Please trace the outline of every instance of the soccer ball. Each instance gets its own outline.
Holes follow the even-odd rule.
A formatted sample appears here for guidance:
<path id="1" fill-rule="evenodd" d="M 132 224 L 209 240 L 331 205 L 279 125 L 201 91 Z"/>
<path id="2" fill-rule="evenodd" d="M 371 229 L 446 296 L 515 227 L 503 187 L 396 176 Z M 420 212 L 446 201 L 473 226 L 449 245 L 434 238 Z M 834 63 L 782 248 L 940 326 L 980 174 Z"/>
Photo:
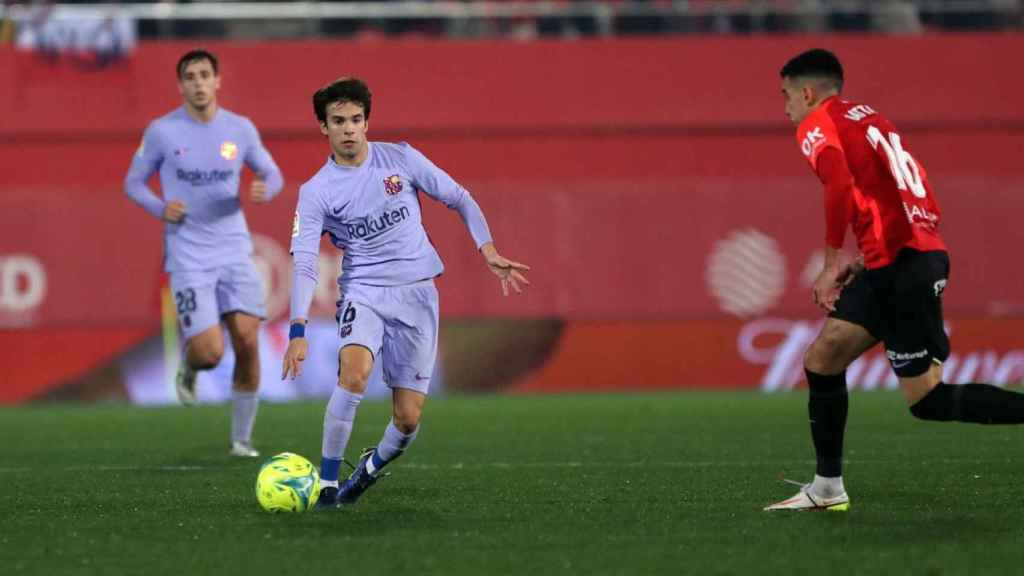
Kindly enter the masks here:
<path id="1" fill-rule="evenodd" d="M 315 506 L 319 496 L 320 487 L 318 471 L 305 457 L 292 453 L 286 452 L 274 456 L 265 462 L 260 469 L 256 482 L 255 491 L 259 503 L 264 510 L 274 513 L 281 512 L 303 512 Z"/>

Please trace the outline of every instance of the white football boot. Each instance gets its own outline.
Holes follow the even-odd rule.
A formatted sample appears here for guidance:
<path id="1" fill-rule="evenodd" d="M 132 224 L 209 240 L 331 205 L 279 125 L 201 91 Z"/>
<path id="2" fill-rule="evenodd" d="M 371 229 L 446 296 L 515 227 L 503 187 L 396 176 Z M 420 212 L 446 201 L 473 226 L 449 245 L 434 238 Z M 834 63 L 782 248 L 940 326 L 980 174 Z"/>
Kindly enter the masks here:
<path id="1" fill-rule="evenodd" d="M 187 362 L 183 359 L 179 365 L 175 381 L 177 396 L 180 403 L 185 406 L 192 406 L 197 402 L 196 389 L 197 372 L 193 370 L 188 366 Z"/>
<path id="2" fill-rule="evenodd" d="M 259 452 L 253 448 L 251 444 L 249 443 L 238 441 L 233 441 L 229 453 L 232 456 L 247 458 L 255 458 L 259 456 Z"/>
<path id="3" fill-rule="evenodd" d="M 803 511 L 811 510 L 844 512 L 849 510 L 850 500 L 844 488 L 838 492 L 827 496 L 820 495 L 812 489 L 812 483 L 804 484 L 790 480 L 783 481 L 800 486 L 799 492 L 790 498 L 765 507 L 764 511 L 790 510 Z"/>

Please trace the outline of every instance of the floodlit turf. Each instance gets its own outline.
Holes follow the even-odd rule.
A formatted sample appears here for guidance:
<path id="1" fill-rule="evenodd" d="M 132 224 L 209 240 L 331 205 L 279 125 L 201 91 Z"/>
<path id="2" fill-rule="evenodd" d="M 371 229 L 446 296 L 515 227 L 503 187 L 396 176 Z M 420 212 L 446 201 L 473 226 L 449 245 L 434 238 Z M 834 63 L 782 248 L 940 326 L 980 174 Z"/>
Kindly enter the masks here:
<path id="1" fill-rule="evenodd" d="M 845 481 L 853 502 L 849 513 L 764 513 L 760 508 L 793 492 L 778 476 L 807 480 L 813 472 L 803 393 L 779 395 L 694 393 L 614 396 L 440 398 L 429 403 L 419 441 L 353 509 L 272 516 L 258 509 L 252 489 L 259 463 L 226 457 L 227 408 L 142 409 L 119 406 L 0 408 L 0 571 L 4 574 L 475 574 L 1020 574 L 1024 561 L 1023 476 L 1024 428 L 914 422 L 894 393 L 859 393 L 852 396 Z M 257 427 L 257 443 L 267 456 L 285 450 L 318 457 L 323 404 L 263 405 Z M 366 402 L 360 410 L 348 456 L 375 442 L 387 419 L 387 404 Z"/>

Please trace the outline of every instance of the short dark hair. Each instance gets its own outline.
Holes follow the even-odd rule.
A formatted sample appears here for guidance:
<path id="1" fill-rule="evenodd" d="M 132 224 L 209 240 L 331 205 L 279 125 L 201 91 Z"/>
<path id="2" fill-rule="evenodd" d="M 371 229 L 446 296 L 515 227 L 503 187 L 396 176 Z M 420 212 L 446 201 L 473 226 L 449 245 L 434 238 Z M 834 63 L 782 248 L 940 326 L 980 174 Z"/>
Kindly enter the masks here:
<path id="1" fill-rule="evenodd" d="M 219 63 L 217 57 L 212 53 L 204 49 L 195 49 L 184 54 L 178 61 L 176 69 L 178 78 L 181 79 L 188 65 L 194 62 L 205 60 L 210 62 L 215 75 L 219 75 Z"/>
<path id="2" fill-rule="evenodd" d="M 317 118 L 320 123 L 326 124 L 327 116 L 327 107 L 331 104 L 337 102 L 351 102 L 362 106 L 365 119 L 369 120 L 371 112 L 372 94 L 367 84 L 359 78 L 353 77 L 342 77 L 316 91 L 312 98 L 313 107 Z"/>
<path id="3" fill-rule="evenodd" d="M 781 68 L 780 73 L 781 78 L 794 78 L 807 77 L 820 78 L 832 82 L 837 90 L 842 90 L 844 79 L 844 74 L 842 66 L 836 55 L 825 49 L 811 49 L 792 58 Z"/>

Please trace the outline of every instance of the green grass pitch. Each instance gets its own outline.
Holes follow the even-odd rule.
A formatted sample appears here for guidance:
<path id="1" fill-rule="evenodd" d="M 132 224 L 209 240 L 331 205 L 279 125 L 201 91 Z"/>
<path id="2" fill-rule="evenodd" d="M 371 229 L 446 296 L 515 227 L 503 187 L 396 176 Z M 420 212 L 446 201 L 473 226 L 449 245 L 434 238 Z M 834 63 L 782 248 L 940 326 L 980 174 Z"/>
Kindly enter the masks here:
<path id="1" fill-rule="evenodd" d="M 1024 469 L 1024 428 L 922 423 L 911 419 L 898 394 L 853 393 L 848 428 L 846 482 L 853 503 L 849 513 L 764 513 L 760 508 L 794 492 L 777 478 L 809 479 L 814 470 L 803 394 L 682 393 L 674 394 L 440 398 L 428 402 L 419 441 L 353 509 L 274 516 L 259 510 L 252 490 L 259 463 L 227 457 L 228 408 L 144 409 L 121 406 L 37 406 L 0 409 L 0 572 L 8 576 L 27 574 L 449 574 L 1019 574 L 1024 568 Z M 290 450 L 318 461 L 323 403 L 262 405 L 256 441 L 266 456 Z M 376 442 L 388 418 L 388 404 L 366 401 L 358 416 L 348 456 Z"/>

